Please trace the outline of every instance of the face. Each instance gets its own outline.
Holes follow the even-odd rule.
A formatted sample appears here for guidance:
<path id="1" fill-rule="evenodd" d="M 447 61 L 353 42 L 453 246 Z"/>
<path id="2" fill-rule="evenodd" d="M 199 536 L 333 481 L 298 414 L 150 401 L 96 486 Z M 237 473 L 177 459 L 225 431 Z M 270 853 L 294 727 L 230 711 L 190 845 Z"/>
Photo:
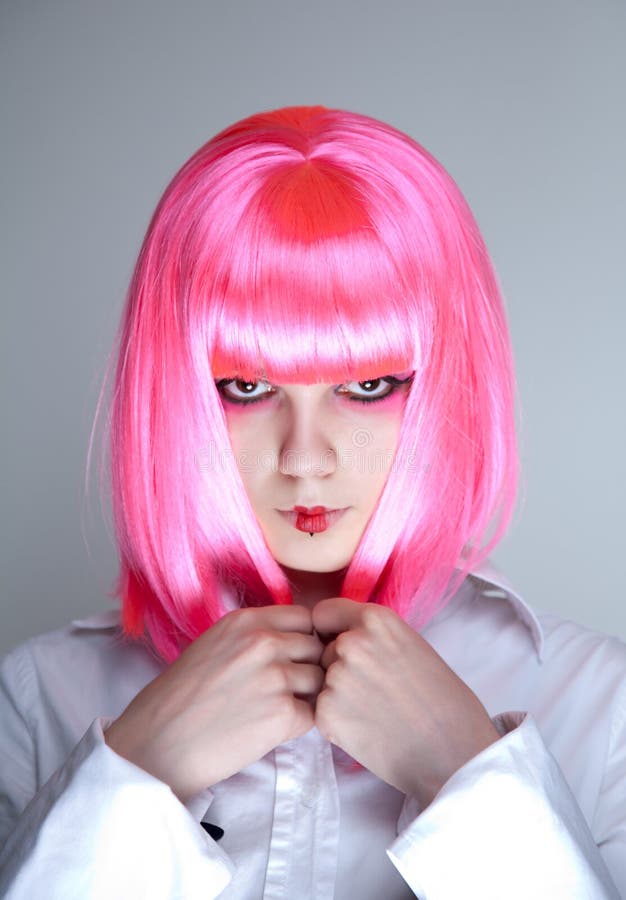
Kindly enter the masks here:
<path id="1" fill-rule="evenodd" d="M 248 382 L 225 379 L 216 382 L 227 420 L 231 442 L 245 489 L 271 553 L 280 565 L 293 573 L 333 573 L 348 566 L 385 484 L 396 451 L 403 412 L 413 373 L 409 372 L 339 385 L 270 384 L 266 381 Z M 323 507 L 334 512 L 323 515 L 310 514 L 313 507 Z M 298 505 L 309 512 L 293 511 Z"/>

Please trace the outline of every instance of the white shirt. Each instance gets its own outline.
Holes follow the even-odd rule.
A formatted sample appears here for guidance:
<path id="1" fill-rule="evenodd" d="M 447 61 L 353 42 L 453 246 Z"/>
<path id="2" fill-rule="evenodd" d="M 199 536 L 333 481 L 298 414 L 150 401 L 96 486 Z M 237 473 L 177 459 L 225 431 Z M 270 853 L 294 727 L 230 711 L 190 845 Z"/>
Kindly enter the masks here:
<path id="1" fill-rule="evenodd" d="M 417 895 L 425 900 L 561 900 L 626 897 L 626 644 L 550 614 L 536 615 L 496 571 L 486 565 L 467 579 L 457 595 L 420 633 L 481 699 L 502 737 L 459 769 L 424 810 L 327 742 L 314 727 L 302 737 L 283 744 L 236 775 L 197 794 L 184 806 L 167 785 L 118 755 L 104 743 L 103 730 L 166 665 L 140 644 L 123 640 L 116 609 L 28 640 L 5 657 L 0 672 L 0 845 L 7 840 L 0 861 L 0 895 L 11 900 L 116 900 L 122 898 L 161 900 L 261 900 L 369 900 L 396 900 Z M 199 823 L 202 819 L 225 830 L 215 841 Z"/>

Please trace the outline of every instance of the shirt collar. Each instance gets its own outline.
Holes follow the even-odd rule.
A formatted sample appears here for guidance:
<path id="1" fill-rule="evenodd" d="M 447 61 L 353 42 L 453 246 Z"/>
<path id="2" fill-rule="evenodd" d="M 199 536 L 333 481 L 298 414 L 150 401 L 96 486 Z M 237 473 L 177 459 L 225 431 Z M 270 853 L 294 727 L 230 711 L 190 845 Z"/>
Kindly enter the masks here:
<path id="1" fill-rule="evenodd" d="M 105 630 L 115 628 L 121 626 L 121 613 L 119 609 L 115 608 L 80 619 L 75 619 L 71 621 L 71 626 L 76 629 L 93 630 Z"/>
<path id="2" fill-rule="evenodd" d="M 508 602 L 517 616 L 527 627 L 532 637 L 539 660 L 543 660 L 544 635 L 541 624 L 536 614 L 512 585 L 503 573 L 494 566 L 489 559 L 472 570 L 469 576 L 483 596 L 500 598 Z M 75 629 L 98 630 L 104 630 L 118 628 L 121 623 L 120 609 L 110 609 L 85 618 L 72 620 L 71 624 Z M 444 607 L 441 613 L 441 618 L 445 618 L 447 613 L 451 613 L 454 604 L 452 600 L 450 607 Z"/>
<path id="3" fill-rule="evenodd" d="M 471 570 L 469 577 L 479 589 L 481 595 L 489 597 L 498 597 L 509 602 L 515 613 L 528 629 L 532 637 L 539 661 L 543 662 L 544 636 L 542 625 L 535 611 L 530 607 L 504 574 L 487 559 L 482 564 Z"/>

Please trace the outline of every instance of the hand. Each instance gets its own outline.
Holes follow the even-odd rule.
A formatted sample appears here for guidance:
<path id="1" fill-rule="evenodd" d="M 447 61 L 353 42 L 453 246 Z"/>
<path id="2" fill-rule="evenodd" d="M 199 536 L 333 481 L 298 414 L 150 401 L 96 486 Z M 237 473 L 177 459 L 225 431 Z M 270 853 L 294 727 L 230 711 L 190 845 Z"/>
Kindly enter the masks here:
<path id="1" fill-rule="evenodd" d="M 323 683 L 324 673 L 318 664 L 323 647 L 312 631 L 311 613 L 305 607 L 283 605 L 237 610 L 226 615 L 184 650 L 178 659 L 140 692 L 105 732 L 105 742 L 115 751 L 168 784 L 183 803 L 199 790 L 225 779 L 264 755 L 279 744 L 306 733 L 314 724 L 314 700 Z"/>
<path id="2" fill-rule="evenodd" d="M 315 724 L 323 735 L 385 781 L 405 793 L 415 795 L 424 809 L 450 776 L 467 761 L 500 737 L 487 712 L 477 697 L 426 641 L 389 608 L 338 597 L 321 600 L 312 610 L 313 628 L 323 636 L 337 635 L 325 646 L 320 665 L 326 670 L 325 686 L 316 699 Z"/>

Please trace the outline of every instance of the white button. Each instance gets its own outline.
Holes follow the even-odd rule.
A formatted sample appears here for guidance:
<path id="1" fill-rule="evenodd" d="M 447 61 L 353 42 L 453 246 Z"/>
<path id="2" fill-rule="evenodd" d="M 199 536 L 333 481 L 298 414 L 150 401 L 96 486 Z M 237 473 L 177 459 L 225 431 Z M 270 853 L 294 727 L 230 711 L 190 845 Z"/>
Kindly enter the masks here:
<path id="1" fill-rule="evenodd" d="M 306 787 L 303 787 L 301 793 L 301 803 L 306 807 L 311 808 L 317 803 L 318 795 L 317 785 L 310 785 Z"/>

